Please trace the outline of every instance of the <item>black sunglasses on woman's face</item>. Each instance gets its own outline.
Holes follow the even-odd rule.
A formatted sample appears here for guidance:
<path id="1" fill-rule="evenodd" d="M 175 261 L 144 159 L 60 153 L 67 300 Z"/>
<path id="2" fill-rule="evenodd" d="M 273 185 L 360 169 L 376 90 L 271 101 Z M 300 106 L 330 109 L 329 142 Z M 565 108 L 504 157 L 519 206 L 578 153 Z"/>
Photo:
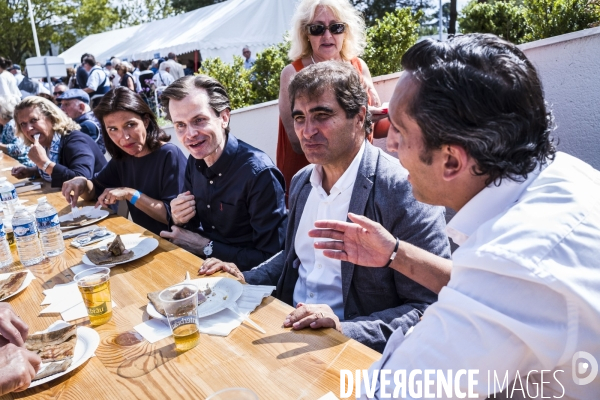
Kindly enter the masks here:
<path id="1" fill-rule="evenodd" d="M 344 23 L 333 23 L 328 26 L 321 24 L 307 24 L 307 30 L 308 34 L 312 36 L 320 36 L 324 35 L 325 31 L 329 30 L 332 35 L 335 35 L 344 33 L 346 24 Z"/>

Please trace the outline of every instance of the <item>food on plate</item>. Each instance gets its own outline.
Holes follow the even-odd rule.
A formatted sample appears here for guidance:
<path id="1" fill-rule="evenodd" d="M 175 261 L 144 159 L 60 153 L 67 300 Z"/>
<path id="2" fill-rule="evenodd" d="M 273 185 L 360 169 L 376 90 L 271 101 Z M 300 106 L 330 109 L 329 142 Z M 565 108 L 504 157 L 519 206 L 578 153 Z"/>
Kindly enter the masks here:
<path id="1" fill-rule="evenodd" d="M 0 281 L 0 300 L 12 295 L 20 288 L 28 274 L 28 271 L 22 271 L 16 272 L 11 274 L 7 279 Z"/>
<path id="2" fill-rule="evenodd" d="M 82 226 L 84 224 L 96 219 L 97 218 L 90 218 L 87 216 L 83 215 L 78 217 L 71 220 L 61 222 L 60 225 L 64 227 Z"/>
<path id="3" fill-rule="evenodd" d="M 68 326 L 57 330 L 30 335 L 25 342 L 25 347 L 29 350 L 39 355 L 42 360 L 42 364 L 34 380 L 41 379 L 54 374 L 65 371 L 71 365 L 77 340 L 77 327 L 69 324 Z"/>
<path id="4" fill-rule="evenodd" d="M 161 315 L 166 316 L 164 305 L 160 299 L 159 294 L 163 291 L 161 290 L 149 293 L 146 295 L 150 302 Z M 198 306 L 206 301 L 207 296 L 211 291 L 207 284 L 206 289 L 198 289 Z M 177 300 L 185 298 L 190 295 L 188 288 L 185 287 L 177 292 L 173 292 L 171 299 Z"/>
<path id="5" fill-rule="evenodd" d="M 126 261 L 134 257 L 134 252 L 126 249 L 121 239 L 120 235 L 117 235 L 113 242 L 107 246 L 107 250 L 95 249 L 90 250 L 85 253 L 92 263 L 98 265 L 111 264 Z"/>

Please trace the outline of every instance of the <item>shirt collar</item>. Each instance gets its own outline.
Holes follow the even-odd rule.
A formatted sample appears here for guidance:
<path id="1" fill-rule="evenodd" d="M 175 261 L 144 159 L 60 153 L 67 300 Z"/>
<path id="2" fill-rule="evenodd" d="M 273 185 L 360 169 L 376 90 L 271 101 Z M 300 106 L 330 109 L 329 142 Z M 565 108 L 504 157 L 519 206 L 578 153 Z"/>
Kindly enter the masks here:
<path id="1" fill-rule="evenodd" d="M 496 187 L 493 183 L 486 187 L 467 202 L 457 213 L 448 224 L 446 228 L 448 236 L 459 246 L 465 243 L 474 232 L 483 224 L 509 208 L 519 199 L 522 194 L 537 177 L 541 171 L 537 167 L 528 177 L 524 182 L 518 182 L 507 179 L 503 179 L 501 185 Z"/>
<path id="2" fill-rule="evenodd" d="M 209 168 L 204 160 L 205 159 L 196 160 L 196 165 L 199 170 L 205 177 L 210 178 L 225 173 L 234 160 L 237 153 L 238 145 L 238 141 L 236 137 L 230 133 L 226 137 L 227 141 L 222 153 L 215 163 Z"/>
<path id="3" fill-rule="evenodd" d="M 349 166 L 343 174 L 333 186 L 330 191 L 330 196 L 334 196 L 344 191 L 354 184 L 358 171 L 366 146 L 364 140 L 358 152 Z M 323 168 L 321 165 L 315 165 L 310 176 L 310 182 L 313 188 L 319 191 L 325 193 L 322 188 Z"/>

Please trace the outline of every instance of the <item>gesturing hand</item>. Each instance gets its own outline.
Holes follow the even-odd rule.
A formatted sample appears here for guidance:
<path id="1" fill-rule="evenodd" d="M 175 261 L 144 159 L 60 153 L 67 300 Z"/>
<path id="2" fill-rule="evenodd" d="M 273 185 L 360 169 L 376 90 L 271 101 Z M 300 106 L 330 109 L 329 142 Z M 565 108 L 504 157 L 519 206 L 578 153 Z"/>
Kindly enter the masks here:
<path id="1" fill-rule="evenodd" d="M 130 188 L 120 187 L 122 188 L 109 188 L 105 189 L 103 193 L 99 196 L 95 207 L 106 205 L 111 205 L 115 203 L 120 200 L 129 200 L 135 191 Z"/>
<path id="2" fill-rule="evenodd" d="M 321 241 L 313 243 L 315 248 L 324 250 L 323 254 L 327 257 L 350 262 L 354 264 L 371 267 L 381 267 L 387 264 L 396 244 L 396 239 L 381 225 L 363 216 L 350 213 L 348 215 L 352 223 L 328 220 L 314 222 L 316 228 L 309 231 L 309 236 L 315 238 L 324 238 L 333 239 L 333 241 Z"/>
<path id="3" fill-rule="evenodd" d="M 313 329 L 326 328 L 333 328 L 341 332 L 342 332 L 341 324 L 339 319 L 328 305 L 324 304 L 310 304 L 298 303 L 295 310 L 289 314 L 284 322 L 284 327 L 292 327 L 295 331 L 309 327 Z"/>
<path id="4" fill-rule="evenodd" d="M 11 171 L 11 175 L 19 179 L 21 179 L 33 176 L 33 175 L 37 169 L 38 168 L 34 167 L 30 168 L 25 166 L 19 165 L 20 166 L 13 167 Z"/>
<path id="5" fill-rule="evenodd" d="M 218 259 L 214 258 L 207 258 L 203 263 L 201 267 L 198 272 L 199 275 L 211 275 L 219 271 L 223 271 L 228 273 L 236 277 L 243 283 L 245 282 L 245 278 L 241 272 L 234 263 L 224 262 Z"/>
<path id="6" fill-rule="evenodd" d="M 171 213 L 173 221 L 176 225 L 181 225 L 186 223 L 195 216 L 196 212 L 195 204 L 196 204 L 194 195 L 191 194 L 189 190 L 185 192 L 180 194 L 176 198 L 172 200 L 170 204 L 171 208 Z"/>

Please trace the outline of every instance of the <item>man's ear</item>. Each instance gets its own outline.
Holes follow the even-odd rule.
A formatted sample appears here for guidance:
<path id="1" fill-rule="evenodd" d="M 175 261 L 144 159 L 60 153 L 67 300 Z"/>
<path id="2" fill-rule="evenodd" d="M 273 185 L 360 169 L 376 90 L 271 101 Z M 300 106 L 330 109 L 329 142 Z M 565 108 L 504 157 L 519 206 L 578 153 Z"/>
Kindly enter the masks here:
<path id="1" fill-rule="evenodd" d="M 443 180 L 450 181 L 463 174 L 466 170 L 468 172 L 471 167 L 468 154 L 462 146 L 454 145 L 444 145 L 442 148 L 442 155 L 444 163 L 443 170 Z"/>
<path id="2" fill-rule="evenodd" d="M 366 118 L 367 110 L 368 109 L 364 106 L 361 106 L 358 113 L 355 118 L 356 118 L 357 127 L 358 129 L 362 129 L 364 126 Z"/>
<path id="3" fill-rule="evenodd" d="M 224 109 L 226 110 L 221 111 L 220 116 L 223 122 L 223 128 L 227 128 L 229 126 L 230 118 L 230 110 L 228 109 Z"/>

